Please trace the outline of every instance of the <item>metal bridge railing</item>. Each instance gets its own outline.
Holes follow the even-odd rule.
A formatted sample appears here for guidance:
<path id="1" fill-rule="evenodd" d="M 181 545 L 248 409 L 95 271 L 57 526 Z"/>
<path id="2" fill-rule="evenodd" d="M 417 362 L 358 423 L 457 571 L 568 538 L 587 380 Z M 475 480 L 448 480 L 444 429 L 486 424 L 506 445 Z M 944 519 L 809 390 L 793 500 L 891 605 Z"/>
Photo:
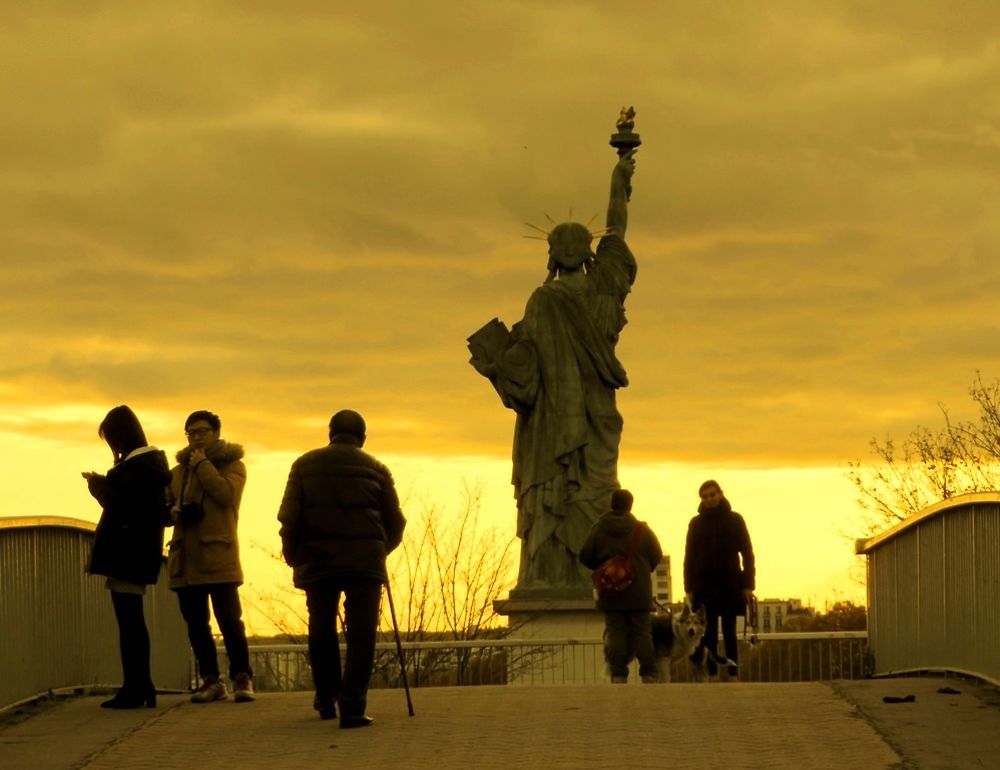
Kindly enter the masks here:
<path id="1" fill-rule="evenodd" d="M 997 684 L 1000 680 L 1000 534 L 1000 492 L 981 492 L 954 497 L 930 506 L 877 536 L 856 542 L 856 552 L 867 556 L 868 623 L 876 675 L 892 675 L 925 671 L 956 672 Z"/>
<path id="2" fill-rule="evenodd" d="M 87 574 L 85 570 L 94 536 L 94 523 L 64 517 L 27 517 L 23 518 L 0 518 L 0 711 L 54 690 L 121 683 L 117 626 L 104 578 Z M 185 627 L 176 599 L 168 589 L 164 564 L 159 582 L 148 590 L 144 600 L 145 617 L 151 640 L 152 676 L 158 687 L 175 689 L 187 686 L 189 648 Z"/>
<path id="3" fill-rule="evenodd" d="M 607 681 L 601 640 L 559 639 L 483 639 L 477 640 L 404 642 L 402 648 L 410 687 L 485 685 L 557 685 L 601 683 Z M 743 681 L 764 682 L 793 682 L 863 678 L 871 673 L 866 631 L 852 632 L 778 633 L 759 635 L 752 644 L 747 639 L 740 642 L 740 676 Z M 305 644 L 251 645 L 251 659 L 257 691 L 292 691 L 313 689 L 307 649 Z M 400 665 L 394 642 L 378 643 L 372 688 L 401 686 Z M 683 661 L 672 668 L 671 682 L 696 681 L 692 667 Z M 225 661 L 225 648 L 219 646 L 220 661 Z M 634 663 L 630 681 L 638 681 Z"/>

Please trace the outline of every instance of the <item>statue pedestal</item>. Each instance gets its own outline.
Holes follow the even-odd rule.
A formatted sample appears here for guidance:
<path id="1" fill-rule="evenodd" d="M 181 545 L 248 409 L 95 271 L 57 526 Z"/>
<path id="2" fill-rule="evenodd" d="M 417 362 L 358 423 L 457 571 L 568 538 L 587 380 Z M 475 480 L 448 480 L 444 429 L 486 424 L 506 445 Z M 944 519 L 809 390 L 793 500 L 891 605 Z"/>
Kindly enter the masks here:
<path id="1" fill-rule="evenodd" d="M 508 667 L 508 683 L 515 685 L 560 684 L 593 684 L 607 681 L 603 649 L 604 615 L 595 609 L 593 598 L 587 590 L 515 589 L 511 591 L 508 599 L 495 601 L 494 606 L 497 613 L 507 617 L 510 630 L 507 639 L 524 643 L 509 648 Z"/>

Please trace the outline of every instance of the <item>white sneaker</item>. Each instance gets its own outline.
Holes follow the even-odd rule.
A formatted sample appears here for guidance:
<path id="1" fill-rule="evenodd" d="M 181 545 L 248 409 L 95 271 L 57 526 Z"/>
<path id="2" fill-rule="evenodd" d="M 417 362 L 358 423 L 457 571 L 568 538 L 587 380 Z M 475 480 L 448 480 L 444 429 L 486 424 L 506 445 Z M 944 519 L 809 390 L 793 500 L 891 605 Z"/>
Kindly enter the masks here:
<path id="1" fill-rule="evenodd" d="M 255 696 L 252 681 L 248 674 L 240 672 L 233 681 L 233 693 L 235 702 L 249 702 L 255 700 Z"/>
<path id="2" fill-rule="evenodd" d="M 202 686 L 192 694 L 190 700 L 194 703 L 206 703 L 218 700 L 224 700 L 228 698 L 228 692 L 224 683 L 217 676 L 204 679 Z"/>

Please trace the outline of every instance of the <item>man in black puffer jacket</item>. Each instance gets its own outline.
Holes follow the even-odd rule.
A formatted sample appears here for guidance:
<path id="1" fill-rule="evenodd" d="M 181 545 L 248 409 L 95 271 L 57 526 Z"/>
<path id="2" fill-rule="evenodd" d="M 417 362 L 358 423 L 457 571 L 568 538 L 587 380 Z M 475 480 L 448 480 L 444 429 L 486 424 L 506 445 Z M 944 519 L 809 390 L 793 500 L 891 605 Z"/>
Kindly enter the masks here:
<path id="1" fill-rule="evenodd" d="M 366 436 L 365 420 L 356 411 L 342 410 L 330 419 L 330 445 L 306 453 L 293 463 L 278 516 L 285 560 L 293 569 L 294 585 L 305 590 L 309 615 L 309 652 L 316 692 L 314 706 L 324 720 L 336 717 L 335 700 L 341 704 L 340 727 L 345 728 L 368 726 L 374 721 L 365 714 L 367 690 L 374 660 L 382 583 L 387 582 L 386 555 L 400 544 L 405 523 L 390 470 L 362 449 Z M 336 625 L 341 592 L 345 595 L 346 657 L 342 676 Z"/>

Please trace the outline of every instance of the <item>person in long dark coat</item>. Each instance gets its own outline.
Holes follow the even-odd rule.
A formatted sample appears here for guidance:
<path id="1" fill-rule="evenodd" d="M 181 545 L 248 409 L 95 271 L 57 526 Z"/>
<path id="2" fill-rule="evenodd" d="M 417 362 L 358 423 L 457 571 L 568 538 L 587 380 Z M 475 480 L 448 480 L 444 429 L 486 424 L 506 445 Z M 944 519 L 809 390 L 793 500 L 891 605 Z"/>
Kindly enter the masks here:
<path id="1" fill-rule="evenodd" d="M 708 671 L 713 678 L 717 676 L 717 641 L 721 622 L 726 658 L 733 662 L 728 667 L 729 680 L 738 680 L 738 657 L 736 631 L 736 617 L 744 613 L 755 587 L 755 560 L 750 536 L 744 518 L 732 509 L 717 481 L 710 480 L 703 483 L 698 491 L 701 499 L 697 515 L 690 520 L 687 534 L 684 563 L 684 587 L 693 609 L 705 606 L 707 625 L 702 644 L 708 651 Z"/>
<path id="2" fill-rule="evenodd" d="M 165 453 L 148 443 L 138 418 L 128 406 L 120 405 L 109 411 L 97 432 L 112 449 L 114 464 L 105 476 L 92 471 L 82 473 L 91 493 L 103 508 L 97 527 L 87 570 L 92 574 L 106 576 L 119 630 L 119 644 L 123 673 L 123 685 L 114 697 L 100 704 L 105 708 L 128 709 L 142 706 L 155 707 L 156 691 L 150 675 L 150 641 L 143 614 L 143 596 L 147 585 L 157 583 L 162 563 L 166 490 L 170 477 Z"/>

